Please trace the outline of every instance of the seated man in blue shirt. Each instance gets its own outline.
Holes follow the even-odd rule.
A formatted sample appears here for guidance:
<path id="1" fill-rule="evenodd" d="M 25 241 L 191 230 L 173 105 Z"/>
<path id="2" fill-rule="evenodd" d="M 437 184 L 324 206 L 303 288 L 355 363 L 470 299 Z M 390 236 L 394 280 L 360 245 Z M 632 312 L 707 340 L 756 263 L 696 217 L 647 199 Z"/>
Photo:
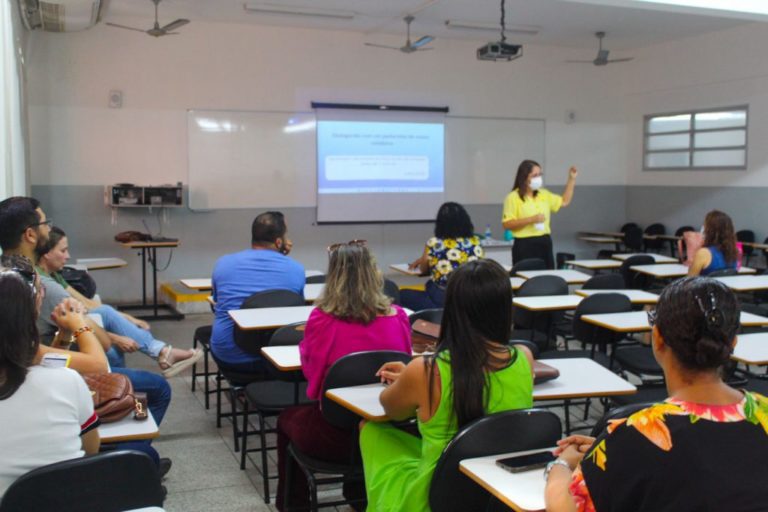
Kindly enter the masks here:
<path id="1" fill-rule="evenodd" d="M 223 256 L 217 261 L 212 275 L 213 295 L 216 304 L 211 339 L 211 349 L 219 362 L 231 370 L 257 374 L 263 370 L 261 358 L 257 355 L 246 353 L 234 343 L 234 322 L 227 312 L 239 309 L 244 300 L 255 293 L 270 290 L 288 290 L 302 295 L 305 283 L 305 272 L 303 266 L 287 256 L 292 246 L 291 242 L 286 236 L 286 224 L 282 212 L 268 211 L 257 216 L 253 222 L 251 248 L 243 251 Z"/>

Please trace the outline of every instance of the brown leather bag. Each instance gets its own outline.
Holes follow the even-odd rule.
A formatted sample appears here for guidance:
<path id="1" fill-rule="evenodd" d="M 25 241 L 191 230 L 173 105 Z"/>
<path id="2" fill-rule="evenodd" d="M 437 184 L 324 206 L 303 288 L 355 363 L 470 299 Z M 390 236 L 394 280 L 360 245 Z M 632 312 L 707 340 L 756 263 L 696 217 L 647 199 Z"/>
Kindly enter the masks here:
<path id="1" fill-rule="evenodd" d="M 533 369 L 534 375 L 534 384 L 539 384 L 551 380 L 553 380 L 559 377 L 559 370 L 553 367 L 538 361 L 534 361 Z"/>
<path id="2" fill-rule="evenodd" d="M 123 243 L 151 241 L 151 235 L 147 234 L 136 231 L 124 231 L 115 235 L 115 241 Z"/>
<path id="3" fill-rule="evenodd" d="M 136 411 L 136 400 L 131 382 L 125 375 L 113 373 L 91 373 L 82 375 L 92 394 L 95 411 L 103 424 L 119 421 L 129 414 Z"/>
<path id="4" fill-rule="evenodd" d="M 413 352 L 419 354 L 425 352 L 431 352 L 435 350 L 440 332 L 440 325 L 435 323 L 420 319 L 415 321 L 412 327 L 412 342 Z"/>

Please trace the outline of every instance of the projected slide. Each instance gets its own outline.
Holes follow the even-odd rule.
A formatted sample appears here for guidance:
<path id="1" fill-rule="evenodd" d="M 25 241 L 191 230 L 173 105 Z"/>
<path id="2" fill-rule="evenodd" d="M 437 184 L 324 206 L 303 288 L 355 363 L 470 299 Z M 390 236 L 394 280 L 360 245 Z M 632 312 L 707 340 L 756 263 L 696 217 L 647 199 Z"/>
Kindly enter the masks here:
<path id="1" fill-rule="evenodd" d="M 444 124 L 438 123 L 388 122 L 332 121 L 319 121 L 317 127 L 318 173 L 318 195 L 339 194 L 442 193 L 444 188 Z"/>

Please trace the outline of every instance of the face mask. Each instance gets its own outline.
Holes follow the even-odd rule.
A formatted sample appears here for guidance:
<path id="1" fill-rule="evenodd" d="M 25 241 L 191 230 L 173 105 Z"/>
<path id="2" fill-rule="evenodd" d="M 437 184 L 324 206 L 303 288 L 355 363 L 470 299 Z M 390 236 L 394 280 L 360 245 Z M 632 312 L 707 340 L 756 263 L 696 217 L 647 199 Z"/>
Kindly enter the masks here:
<path id="1" fill-rule="evenodd" d="M 543 183 L 543 178 L 540 176 L 535 177 L 531 178 L 530 183 L 530 187 L 533 191 L 538 190 L 542 187 Z"/>

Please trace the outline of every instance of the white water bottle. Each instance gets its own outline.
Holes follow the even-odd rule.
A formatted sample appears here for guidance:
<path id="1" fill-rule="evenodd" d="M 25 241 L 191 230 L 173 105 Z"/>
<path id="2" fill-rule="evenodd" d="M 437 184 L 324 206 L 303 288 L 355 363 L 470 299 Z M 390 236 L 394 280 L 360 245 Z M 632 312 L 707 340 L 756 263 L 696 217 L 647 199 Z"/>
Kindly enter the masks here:
<path id="1" fill-rule="evenodd" d="M 492 239 L 492 233 L 491 229 L 490 224 L 487 224 L 486 227 L 484 234 L 484 239 L 488 240 Z"/>

